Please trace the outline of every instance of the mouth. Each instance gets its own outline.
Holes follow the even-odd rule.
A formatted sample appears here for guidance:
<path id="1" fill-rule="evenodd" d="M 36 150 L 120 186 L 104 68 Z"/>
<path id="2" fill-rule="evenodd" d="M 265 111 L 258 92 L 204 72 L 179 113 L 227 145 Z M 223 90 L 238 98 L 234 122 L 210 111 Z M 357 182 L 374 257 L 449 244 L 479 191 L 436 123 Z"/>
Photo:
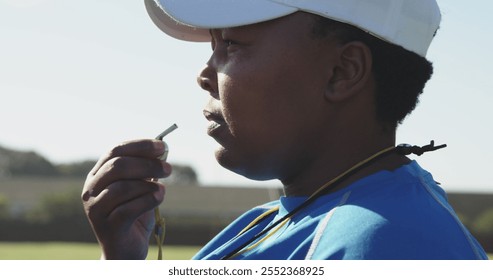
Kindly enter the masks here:
<path id="1" fill-rule="evenodd" d="M 207 129 L 207 134 L 211 136 L 213 136 L 217 134 L 221 128 L 225 128 L 226 127 L 226 123 L 222 114 L 219 110 L 214 110 L 204 109 L 203 112 L 204 116 L 209 122 Z"/>

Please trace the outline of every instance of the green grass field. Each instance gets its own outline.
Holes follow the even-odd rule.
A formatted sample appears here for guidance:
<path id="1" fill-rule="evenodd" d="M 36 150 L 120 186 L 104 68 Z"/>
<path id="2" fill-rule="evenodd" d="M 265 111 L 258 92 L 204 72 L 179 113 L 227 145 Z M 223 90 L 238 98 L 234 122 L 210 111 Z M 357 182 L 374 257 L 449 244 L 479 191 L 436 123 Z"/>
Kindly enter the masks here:
<path id="1" fill-rule="evenodd" d="M 100 250 L 98 244 L 75 243 L 53 242 L 40 243 L 36 242 L 0 242 L 0 260 L 98 260 L 100 255 Z M 192 246 L 165 246 L 163 251 L 164 259 L 173 260 L 189 260 L 198 251 L 200 247 Z M 148 256 L 148 260 L 155 260 L 157 257 L 157 247 L 151 246 Z M 493 254 L 488 254 L 489 259 L 493 261 Z"/>
<path id="2" fill-rule="evenodd" d="M 0 260 L 96 260 L 100 258 L 100 250 L 98 244 L 76 243 L 52 242 L 0 242 Z M 163 258 L 170 260 L 189 260 L 199 249 L 199 247 L 189 246 L 167 246 L 165 245 L 163 249 Z M 157 259 L 157 247 L 151 246 L 149 251 L 148 258 L 149 260 L 153 260 Z"/>

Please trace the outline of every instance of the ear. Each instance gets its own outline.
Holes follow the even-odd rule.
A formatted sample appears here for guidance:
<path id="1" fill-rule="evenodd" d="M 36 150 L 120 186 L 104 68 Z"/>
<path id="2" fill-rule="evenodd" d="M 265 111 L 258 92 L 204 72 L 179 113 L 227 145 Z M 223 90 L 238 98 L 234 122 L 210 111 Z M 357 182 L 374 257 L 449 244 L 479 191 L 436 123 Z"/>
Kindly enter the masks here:
<path id="1" fill-rule="evenodd" d="M 372 57 L 370 49 L 364 43 L 357 41 L 353 41 L 339 46 L 338 59 L 333 68 L 332 76 L 330 78 L 325 94 L 325 98 L 330 102 L 340 102 L 352 97 L 360 92 L 371 88 L 369 83 L 372 79 Z"/>

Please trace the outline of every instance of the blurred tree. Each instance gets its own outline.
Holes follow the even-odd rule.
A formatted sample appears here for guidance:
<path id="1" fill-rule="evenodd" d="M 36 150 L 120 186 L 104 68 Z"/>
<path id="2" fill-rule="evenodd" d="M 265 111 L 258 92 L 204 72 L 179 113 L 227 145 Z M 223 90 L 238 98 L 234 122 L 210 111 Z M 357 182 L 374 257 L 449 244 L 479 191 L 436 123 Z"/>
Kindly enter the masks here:
<path id="1" fill-rule="evenodd" d="M 488 235 L 493 236 L 493 208 L 489 208 L 489 209 L 481 213 L 475 220 L 473 224 L 473 231 L 479 234 L 484 235 Z"/>
<path id="2" fill-rule="evenodd" d="M 22 152 L 0 147 L 0 177 L 19 176 L 62 176 L 85 177 L 97 162 L 94 160 L 87 160 L 78 162 L 61 164 L 55 165 L 40 155 L 34 152 Z M 194 169 L 190 166 L 177 164 L 173 164 L 173 172 L 171 176 L 166 179 L 169 183 L 185 185 L 194 185 L 198 183 L 198 177 Z"/>
<path id="3" fill-rule="evenodd" d="M 80 190 L 73 190 L 65 192 L 49 194 L 42 197 L 38 206 L 34 208 L 25 215 L 28 221 L 44 222 L 63 221 L 71 219 L 84 219 L 84 215 L 81 202 L 80 201 Z"/>
<path id="4" fill-rule="evenodd" d="M 84 161 L 67 164 L 60 164 L 56 166 L 58 170 L 60 175 L 67 176 L 82 177 L 86 177 L 87 175 L 95 165 L 97 161 L 91 160 L 88 160 Z"/>
<path id="5" fill-rule="evenodd" d="M 12 176 L 51 176 L 58 175 L 58 172 L 54 165 L 46 159 L 40 155 L 36 153 L 31 151 L 25 152 L 21 152 L 8 149 L 0 147 L 0 174 Z"/>
<path id="6" fill-rule="evenodd" d="M 9 202 L 6 196 L 2 194 L 0 194 L 0 220 L 9 218 L 10 212 L 9 214 L 10 205 L 9 207 Z"/>

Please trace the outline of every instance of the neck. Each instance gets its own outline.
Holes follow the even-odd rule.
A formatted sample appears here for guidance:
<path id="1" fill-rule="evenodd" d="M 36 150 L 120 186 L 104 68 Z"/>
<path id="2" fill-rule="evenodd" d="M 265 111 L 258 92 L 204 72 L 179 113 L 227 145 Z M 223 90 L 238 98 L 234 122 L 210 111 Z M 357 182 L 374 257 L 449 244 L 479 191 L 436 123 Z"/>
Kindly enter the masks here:
<path id="1" fill-rule="evenodd" d="M 309 162 L 293 177 L 281 180 L 284 186 L 284 191 L 286 196 L 308 196 L 317 191 L 320 187 L 356 165 L 377 153 L 389 147 L 395 146 L 395 137 L 387 137 L 386 141 L 377 140 L 364 143 L 354 143 L 348 146 L 349 143 L 341 143 L 341 145 L 329 145 L 333 149 L 327 149 Z M 380 171 L 385 170 L 391 171 L 411 161 L 407 157 L 396 154 L 391 154 L 376 161 L 364 168 L 353 174 L 336 186 L 332 187 L 328 186 L 328 193 L 334 192 L 344 188 L 358 180 Z M 374 138 L 351 138 L 354 139 L 376 139 Z"/>

